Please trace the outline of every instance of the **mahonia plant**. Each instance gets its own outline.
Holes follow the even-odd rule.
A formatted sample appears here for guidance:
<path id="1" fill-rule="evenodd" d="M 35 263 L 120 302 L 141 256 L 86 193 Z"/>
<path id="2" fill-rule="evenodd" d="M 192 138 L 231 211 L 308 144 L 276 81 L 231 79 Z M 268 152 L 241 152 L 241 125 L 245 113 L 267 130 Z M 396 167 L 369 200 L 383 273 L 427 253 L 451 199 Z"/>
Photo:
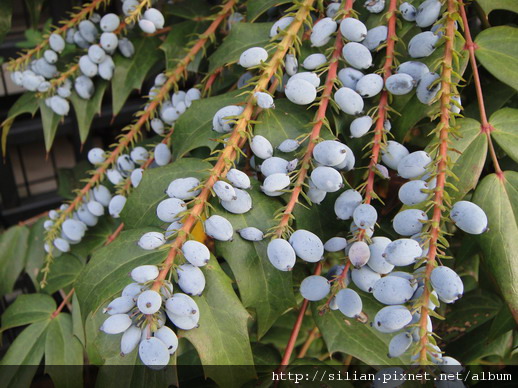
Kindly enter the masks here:
<path id="1" fill-rule="evenodd" d="M 464 371 L 463 365 L 498 355 L 505 364 L 515 356 L 509 348 L 469 351 L 472 341 L 510 343 L 518 313 L 516 258 L 518 186 L 516 139 L 517 110 L 511 108 L 517 82 L 499 74 L 502 67 L 489 51 L 504 55 L 506 48 L 492 42 L 505 35 L 517 41 L 516 27 L 491 27 L 484 13 L 494 9 L 483 2 L 472 16 L 486 24 L 473 42 L 468 18 L 474 7 L 460 0 L 370 0 L 318 1 L 312 0 L 192 2 L 122 1 L 122 14 L 105 12 L 111 0 L 95 0 L 79 9 L 38 44 L 7 64 L 13 82 L 27 91 L 12 108 L 2 126 L 4 151 L 8 144 L 8 132 L 19 114 L 41 112 L 46 147 L 50 150 L 58 123 L 74 109 L 83 142 L 110 83 L 116 115 L 132 91 L 150 79 L 151 88 L 143 92 L 144 104 L 108 149 L 94 148 L 87 150 L 92 169 L 68 202 L 42 217 L 7 230 L 0 239 L 3 294 L 10 292 L 22 270 L 32 278 L 36 292 L 18 297 L 2 316 L 2 330 L 28 324 L 6 352 L 1 365 L 52 365 L 120 365 L 146 365 L 150 375 L 171 365 L 195 362 L 204 365 L 241 365 L 238 375 L 205 368 L 205 376 L 224 386 L 238 386 L 289 368 L 295 357 L 332 367 L 331 356 L 345 364 L 400 365 L 387 374 L 437 367 L 436 374 Z M 502 88 L 498 109 L 488 118 L 482 90 L 482 74 L 493 89 Z M 255 368 L 263 357 L 273 366 L 268 375 Z M 66 379 L 57 370 L 47 369 L 56 384 Z M 13 371 L 8 378 L 11 383 L 27 371 Z M 476 281 L 489 275 L 490 289 Z M 108 381 L 109 372 L 99 373 L 100 384 Z M 170 375 L 161 373 L 156 381 L 172 381 Z M 115 378 L 131 385 L 132 375 Z M 480 75 L 477 60 L 486 68 Z M 471 117 L 479 110 L 480 122 Z M 75 377 L 82 382 L 80 368 Z"/>

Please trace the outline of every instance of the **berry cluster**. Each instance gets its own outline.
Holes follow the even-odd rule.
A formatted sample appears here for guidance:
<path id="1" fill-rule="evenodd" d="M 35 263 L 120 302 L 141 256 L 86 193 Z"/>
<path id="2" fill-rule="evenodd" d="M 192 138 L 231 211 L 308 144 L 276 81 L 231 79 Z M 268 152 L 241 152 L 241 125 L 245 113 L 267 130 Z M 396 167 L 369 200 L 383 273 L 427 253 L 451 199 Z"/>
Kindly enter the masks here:
<path id="1" fill-rule="evenodd" d="M 112 57 L 117 51 L 126 58 L 130 58 L 134 55 L 135 49 L 132 42 L 126 37 L 121 37 L 121 32 L 125 29 L 132 29 L 134 25 L 126 25 L 118 14 L 108 13 L 103 16 L 93 12 L 88 19 L 80 21 L 76 26 L 69 28 L 62 34 L 54 32 L 48 38 L 48 47 L 42 52 L 38 52 L 37 57 L 29 62 L 26 68 L 18 69 L 11 73 L 11 78 L 15 84 L 31 92 L 38 92 L 45 95 L 45 103 L 54 113 L 60 116 L 67 116 L 70 110 L 69 100 L 73 89 L 81 99 L 90 100 L 95 92 L 94 80 L 97 76 L 109 82 L 112 78 L 115 70 L 115 64 Z M 158 9 L 148 8 L 143 14 L 138 24 L 143 32 L 150 34 L 163 27 L 165 22 L 164 16 Z M 60 55 L 74 50 L 73 46 L 83 52 L 76 63 L 60 74 L 58 70 Z M 131 15 L 136 9 L 140 2 L 136 0 L 124 0 L 122 8 L 125 16 Z M 79 69 L 80 75 L 76 74 Z"/>
<path id="2" fill-rule="evenodd" d="M 131 352 L 138 346 L 139 357 L 144 364 L 152 368 L 161 368 L 169 363 L 170 356 L 174 354 L 178 346 L 178 339 L 174 331 L 166 325 L 166 315 L 174 326 L 183 330 L 190 330 L 197 327 L 199 318 L 199 309 L 194 299 L 183 293 L 173 293 L 173 284 L 165 280 L 157 292 L 151 287 L 159 272 L 158 266 L 150 265 L 143 265 L 133 269 L 130 276 L 134 282 L 127 285 L 123 290 L 121 296 L 111 301 L 103 311 L 110 315 L 99 329 L 107 334 L 123 334 L 121 338 L 121 357 Z M 183 282 L 199 281 L 190 269 L 179 267 L 178 274 L 185 278 L 189 278 Z M 180 288 L 185 289 L 183 283 L 179 281 Z"/>
<path id="3" fill-rule="evenodd" d="M 10 74 L 13 82 L 29 91 L 44 93 L 46 97 L 45 103 L 56 114 L 62 116 L 68 115 L 70 108 L 69 100 L 73 88 L 78 96 L 86 100 L 91 99 L 95 92 L 95 86 L 93 79 L 97 76 L 105 80 L 111 80 L 114 74 L 115 66 L 112 56 L 118 51 L 125 57 L 132 57 L 135 50 L 132 43 L 128 38 L 120 37 L 121 21 L 118 15 L 109 13 L 102 16 L 94 12 L 89 19 L 81 21 L 77 26 L 66 30 L 65 37 L 57 33 L 52 33 L 48 39 L 48 47 L 40 58 L 34 59 L 29 63 L 26 69 L 20 69 Z M 86 53 L 80 57 L 77 63 L 60 75 L 58 69 L 60 55 L 66 51 L 72 51 L 72 46 Z M 81 74 L 76 76 L 77 69 Z"/>
<path id="4" fill-rule="evenodd" d="M 110 217 L 119 218 L 127 200 L 126 196 L 122 194 L 112 195 L 110 191 L 106 186 L 98 184 L 83 199 L 81 205 L 73 213 L 66 215 L 66 220 L 60 220 L 61 230 L 61 236 L 54 239 L 50 242 L 45 243 L 47 253 L 57 256 L 63 252 L 68 252 L 71 244 L 78 244 L 88 228 L 97 225 L 99 217 L 103 216 L 107 207 Z M 128 153 L 122 154 L 106 169 L 106 176 L 109 182 L 116 187 L 122 187 L 130 183 L 132 187 L 139 187 L 145 168 L 164 166 L 171 162 L 171 150 L 167 142 L 161 142 L 150 152 L 143 146 L 134 146 Z M 201 98 L 199 89 L 193 88 L 186 91 L 179 91 L 172 94 L 170 98 L 162 104 L 162 109 L 175 109 L 176 119 L 182 115 L 194 100 Z M 91 149 L 88 153 L 88 161 L 98 168 L 104 165 L 111 153 L 97 147 Z M 59 210 L 54 210 L 49 213 L 50 220 L 45 221 L 45 230 L 56 232 L 54 222 L 61 218 L 61 213 L 69 208 L 64 204 Z M 157 118 L 151 121 L 151 126 L 157 134 L 162 135 L 166 133 L 166 127 L 173 125 L 174 121 L 164 122 Z M 152 91 L 164 85 L 167 78 L 163 72 L 156 77 Z M 58 249 L 53 251 L 51 245 Z"/>

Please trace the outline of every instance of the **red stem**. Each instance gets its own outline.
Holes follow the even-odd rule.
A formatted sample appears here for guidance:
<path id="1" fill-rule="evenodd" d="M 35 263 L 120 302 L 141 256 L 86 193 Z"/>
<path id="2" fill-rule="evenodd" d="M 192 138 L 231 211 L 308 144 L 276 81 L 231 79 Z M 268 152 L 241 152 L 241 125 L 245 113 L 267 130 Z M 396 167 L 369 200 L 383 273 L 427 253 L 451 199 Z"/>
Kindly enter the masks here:
<path id="1" fill-rule="evenodd" d="M 32 225 L 42 218 L 48 216 L 49 212 L 50 211 L 46 211 L 44 212 L 39 214 L 35 216 L 25 220 L 18 223 L 18 226 L 28 226 Z"/>
<path id="2" fill-rule="evenodd" d="M 503 173 L 500 167 L 498 160 L 490 134 L 494 129 L 488 121 L 485 106 L 482 88 L 475 54 L 475 50 L 479 47 L 473 42 L 465 9 L 463 1 L 459 1 L 460 14 L 463 22 L 464 29 L 464 33 L 466 41 L 465 49 L 468 50 L 470 62 L 472 68 L 479 109 L 481 124 L 481 132 L 485 134 L 488 140 L 489 149 L 495 170 L 496 175 L 501 179 L 503 179 Z"/>
<path id="3" fill-rule="evenodd" d="M 374 186 L 376 167 L 378 163 L 384 131 L 384 124 L 386 119 L 389 106 L 388 101 L 389 94 L 387 90 L 382 90 L 380 100 L 378 106 L 378 115 L 375 126 L 373 143 L 368 170 L 368 174 L 365 189 L 365 199 L 363 203 L 370 204 L 374 194 Z M 383 71 L 384 83 L 392 74 L 392 69 L 395 52 L 395 45 L 397 38 L 396 28 L 397 14 L 397 0 L 391 0 L 388 12 L 388 28 L 387 43 L 385 61 L 383 67 Z M 357 239 L 362 241 L 366 231 L 360 228 Z"/>
<path id="4" fill-rule="evenodd" d="M 307 310 L 309 303 L 308 299 L 304 299 L 303 303 L 299 311 L 296 321 L 294 325 L 288 342 L 286 348 L 284 355 L 281 362 L 281 368 L 289 364 L 289 361 L 293 352 L 303 320 L 305 314 Z M 319 262 L 316 267 L 313 275 L 320 275 L 322 266 L 322 262 Z"/>
<path id="5" fill-rule="evenodd" d="M 56 318 L 63 309 L 68 302 L 69 300 L 72 296 L 75 290 L 73 287 L 68 294 L 65 297 L 57 309 L 52 313 L 51 318 L 52 319 Z"/>
<path id="6" fill-rule="evenodd" d="M 113 242 L 119 235 L 122 231 L 124 227 L 124 223 L 122 222 L 117 228 L 107 239 L 104 244 L 104 246 L 107 246 Z"/>
<path id="7" fill-rule="evenodd" d="M 217 68 L 209 77 L 206 82 L 204 89 L 204 93 L 208 93 L 219 75 L 221 74 L 224 69 L 223 65 L 222 67 Z"/>
<path id="8" fill-rule="evenodd" d="M 442 93 L 440 99 L 440 125 L 438 157 L 436 158 L 437 166 L 436 186 L 433 199 L 434 204 L 431 225 L 429 245 L 424 281 L 424 289 L 422 297 L 421 317 L 419 323 L 421 339 L 420 340 L 419 363 L 424 364 L 427 360 L 427 345 L 429 342 L 427 327 L 427 320 L 429 315 L 428 306 L 431 291 L 430 279 L 431 273 L 435 266 L 438 247 L 438 241 L 441 231 L 441 223 L 444 200 L 444 191 L 447 174 L 448 151 L 450 126 L 450 117 L 452 70 L 452 55 L 454 48 L 455 29 L 453 15 L 457 12 L 456 0 L 448 0 L 448 15 L 446 23 L 445 40 L 445 48 L 441 74 L 441 89 Z"/>
<path id="9" fill-rule="evenodd" d="M 343 41 L 339 30 L 338 30 L 335 42 L 334 50 L 332 54 L 323 92 L 319 106 L 315 116 L 313 127 L 308 141 L 308 145 L 302 161 L 299 173 L 289 200 L 286 206 L 281 219 L 275 231 L 275 235 L 280 238 L 289 224 L 292 213 L 297 203 L 308 173 L 312 157 L 313 150 L 320 135 L 321 129 L 325 120 L 328 106 L 330 101 L 337 76 L 337 71 L 343 45 Z M 345 7 L 346 13 L 344 18 L 348 16 L 352 6 L 353 0 L 347 0 Z"/>

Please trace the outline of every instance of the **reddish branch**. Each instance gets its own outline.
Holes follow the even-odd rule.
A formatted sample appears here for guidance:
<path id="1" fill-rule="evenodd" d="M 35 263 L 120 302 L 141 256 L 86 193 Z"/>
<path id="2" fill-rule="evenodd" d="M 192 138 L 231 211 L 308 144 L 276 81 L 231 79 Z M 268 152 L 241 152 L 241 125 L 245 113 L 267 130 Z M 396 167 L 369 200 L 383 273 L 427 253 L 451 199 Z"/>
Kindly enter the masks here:
<path id="1" fill-rule="evenodd" d="M 337 71 L 343 45 L 343 41 L 339 30 L 337 34 L 333 53 L 332 54 L 321 101 L 315 117 L 314 124 L 311 131 L 306 151 L 302 160 L 301 166 L 289 200 L 286 206 L 281 219 L 274 233 L 277 237 L 281 237 L 287 228 L 292 217 L 293 210 L 298 202 L 301 191 L 306 180 L 311 162 L 313 150 L 320 135 L 321 129 L 326 118 L 327 109 L 330 101 L 337 76 Z M 345 7 L 347 11 L 346 18 L 352 7 L 353 0 L 348 0 Z"/>
<path id="2" fill-rule="evenodd" d="M 90 4 L 86 4 L 78 13 L 73 15 L 71 19 L 63 23 L 65 24 L 52 32 L 53 33 L 61 35 L 81 21 L 85 19 L 93 12 L 99 8 L 102 4 L 107 2 L 109 0 L 93 0 Z M 40 51 L 46 47 L 49 43 L 49 35 L 45 39 L 34 48 L 26 51 L 23 55 L 16 59 L 8 63 L 8 69 L 11 70 L 15 69 L 22 64 L 29 60 L 32 56 Z"/>
<path id="3" fill-rule="evenodd" d="M 63 309 L 67 304 L 72 296 L 75 290 L 73 287 L 68 294 L 65 297 L 57 309 L 52 313 L 51 318 L 52 319 L 56 318 Z"/>
<path id="4" fill-rule="evenodd" d="M 450 112 L 452 88 L 452 58 L 454 49 L 455 23 L 454 15 L 457 11 L 457 4 L 456 0 L 448 0 L 448 5 L 445 36 L 445 46 L 441 74 L 440 120 L 439 126 L 440 130 L 439 135 L 439 142 L 438 155 L 436 159 L 437 170 L 436 181 L 436 186 L 433 197 L 433 215 L 431 221 L 429 248 L 424 278 L 424 289 L 422 297 L 421 315 L 419 323 L 420 331 L 420 347 L 418 360 L 421 365 L 427 362 L 427 346 L 429 342 L 429 334 L 427 330 L 427 321 L 429 314 L 428 306 L 431 290 L 430 279 L 431 273 L 435 266 L 438 249 L 438 241 L 441 231 L 441 223 L 444 200 L 444 192 L 447 175 L 448 163 L 449 134 L 451 129 L 450 124 Z"/>
<path id="5" fill-rule="evenodd" d="M 172 266 L 178 252 L 203 213 L 211 194 L 212 187 L 231 167 L 238 154 L 239 145 L 243 139 L 246 139 L 248 126 L 254 112 L 255 102 L 254 92 L 262 91 L 266 89 L 271 78 L 275 75 L 285 56 L 288 50 L 292 45 L 298 32 L 302 28 L 309 13 L 314 0 L 305 0 L 287 31 L 282 41 L 278 44 L 278 48 L 270 60 L 265 66 L 261 75 L 254 89 L 247 100 L 244 110 L 226 143 L 225 147 L 221 152 L 219 157 L 214 167 L 210 170 L 210 175 L 200 193 L 193 201 L 194 204 L 184 222 L 183 227 L 179 230 L 178 235 L 171 245 L 166 259 L 158 276 L 153 285 L 152 289 L 158 290 L 161 286 Z"/>
<path id="6" fill-rule="evenodd" d="M 384 125 L 389 107 L 388 101 L 389 95 L 388 90 L 382 90 L 377 112 L 378 114 L 375 125 L 372 151 L 368 168 L 368 174 L 365 189 L 365 203 L 369 205 L 374 195 L 374 183 L 376 172 L 378 162 L 384 133 Z M 397 0 L 390 0 L 388 15 L 388 30 L 385 62 L 383 66 L 383 71 L 384 83 L 392 74 L 392 69 L 395 52 L 395 45 L 397 38 L 396 30 L 397 12 Z M 358 235 L 358 240 L 363 240 L 366 230 L 360 229 Z"/>
<path id="7" fill-rule="evenodd" d="M 468 21 L 463 1 L 459 1 L 459 6 L 464 28 L 464 33 L 466 41 L 465 49 L 468 50 L 470 62 L 472 68 L 480 115 L 481 123 L 481 130 L 487 137 L 491 156 L 495 170 L 496 175 L 501 179 L 503 179 L 503 174 L 498 161 L 490 134 L 494 129 L 488 121 L 486 113 L 482 88 L 475 55 L 475 50 L 479 47 L 473 41 L 472 39 Z"/>
<path id="8" fill-rule="evenodd" d="M 49 212 L 50 211 L 46 211 L 44 212 L 39 214 L 35 216 L 25 220 L 18 223 L 18 226 L 30 226 L 34 224 L 42 218 L 48 216 Z"/>
<path id="9" fill-rule="evenodd" d="M 205 94 L 209 92 L 212 86 L 218 77 L 222 72 L 224 69 L 223 65 L 222 67 L 217 68 L 208 78 L 205 84 L 204 91 Z"/>
<path id="10" fill-rule="evenodd" d="M 281 361 L 281 365 L 280 369 L 289 364 L 290 359 L 294 349 L 297 339 L 303 320 L 305 314 L 307 310 L 309 303 L 308 299 L 304 299 L 304 300 L 291 333 L 284 355 Z M 314 275 L 320 275 L 322 266 L 322 262 L 319 262 L 314 272 Z"/>
<path id="11" fill-rule="evenodd" d="M 348 260 L 345 265 L 344 268 L 339 276 L 335 277 L 331 282 L 338 282 L 340 289 L 344 288 L 345 287 L 345 283 L 344 282 L 351 265 L 351 262 Z M 336 291 L 327 299 L 326 303 L 327 308 L 338 291 Z"/>
<path id="12" fill-rule="evenodd" d="M 337 75 L 337 71 L 343 45 L 343 41 L 339 30 L 336 37 L 334 49 L 332 54 L 321 101 L 315 117 L 315 122 L 310 135 L 308 144 L 296 182 L 287 205 L 283 213 L 281 220 L 274 233 L 280 238 L 289 224 L 292 217 L 292 213 L 296 205 L 304 183 L 306 179 L 316 141 L 319 137 L 322 126 L 326 117 L 327 110 Z M 309 301 L 304 299 L 297 319 L 293 328 L 283 357 L 281 363 L 281 369 L 288 364 L 292 354 Z M 353 5 L 353 0 L 347 0 L 344 7 L 344 19 L 349 16 L 351 10 Z M 319 275 L 322 267 L 320 262 L 315 269 L 315 275 Z"/>
<path id="13" fill-rule="evenodd" d="M 297 356 L 297 358 L 303 358 L 306 356 L 307 352 L 309 349 L 314 340 L 319 337 L 319 332 L 318 327 L 314 327 L 309 333 L 308 336 L 301 349 Z"/>
<path id="14" fill-rule="evenodd" d="M 124 227 L 124 223 L 122 222 L 117 228 L 106 240 L 104 244 L 104 246 L 106 246 L 112 243 L 120 234 Z"/>

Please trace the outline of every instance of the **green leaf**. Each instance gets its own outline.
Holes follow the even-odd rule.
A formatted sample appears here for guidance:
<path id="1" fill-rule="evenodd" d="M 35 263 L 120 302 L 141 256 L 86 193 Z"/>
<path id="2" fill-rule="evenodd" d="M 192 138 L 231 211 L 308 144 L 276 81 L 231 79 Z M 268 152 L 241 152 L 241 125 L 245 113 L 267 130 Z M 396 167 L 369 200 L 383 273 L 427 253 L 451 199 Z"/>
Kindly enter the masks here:
<path id="1" fill-rule="evenodd" d="M 39 105 L 41 114 L 44 138 L 46 151 L 49 152 L 52 146 L 57 130 L 59 124 L 62 118 L 63 117 L 56 114 L 46 105 L 44 100 L 40 100 Z"/>
<path id="2" fill-rule="evenodd" d="M 242 52 L 249 48 L 258 46 L 263 47 L 267 45 L 270 39 L 269 36 L 269 32 L 273 24 L 274 23 L 235 23 L 230 32 L 223 42 L 209 58 L 209 74 L 218 68 L 238 61 Z"/>
<path id="3" fill-rule="evenodd" d="M 78 163 L 70 168 L 62 168 L 58 169 L 58 195 L 59 195 L 66 199 L 73 200 L 75 196 L 74 190 L 82 188 L 84 185 L 84 180 L 90 178 L 90 174 L 88 172 L 92 170 L 92 166 L 87 160 L 83 160 Z"/>
<path id="4" fill-rule="evenodd" d="M 492 321 L 490 330 L 489 335 L 489 339 L 493 340 L 504 334 L 509 331 L 514 329 L 516 324 L 510 311 L 507 305 L 501 304 L 500 309 Z"/>
<path id="5" fill-rule="evenodd" d="M 482 65 L 494 76 L 500 81 L 509 85 L 518 90 L 518 28 L 509 26 L 500 26 L 485 29 L 476 36 L 475 43 L 479 46 L 475 52 L 476 56 Z"/>
<path id="6" fill-rule="evenodd" d="M 117 115 L 125 103 L 132 90 L 140 88 L 148 73 L 158 60 L 162 59 L 162 54 L 158 49 L 160 43 L 160 39 L 153 37 L 143 37 L 132 40 L 135 47 L 135 53 L 132 58 L 126 58 L 120 55 L 116 56 L 114 60 L 115 64 L 115 70 L 112 82 L 112 93 L 113 115 Z"/>
<path id="7" fill-rule="evenodd" d="M 4 295 L 12 291 L 15 283 L 19 275 L 22 271 L 25 265 L 25 261 L 28 241 L 29 231 L 27 227 L 21 226 L 15 226 L 10 228 L 0 235 L 0 295 Z"/>
<path id="8" fill-rule="evenodd" d="M 491 320 L 496 315 L 503 304 L 501 300 L 498 296 L 479 288 L 472 292 L 466 294 L 457 302 L 451 306 L 451 310 L 446 313 L 448 327 L 448 331 L 442 337 L 444 341 L 448 342 L 458 337 L 469 333 L 478 327 Z"/>
<path id="9" fill-rule="evenodd" d="M 81 311 L 81 307 L 78 300 L 75 291 L 72 298 L 72 317 L 73 333 L 79 340 L 84 346 L 86 342 L 85 339 L 85 331 L 82 318 Z"/>
<path id="10" fill-rule="evenodd" d="M 387 358 L 387 351 L 391 336 L 380 332 L 371 327 L 368 323 L 360 323 L 353 319 L 348 319 L 339 311 L 329 311 L 322 315 L 319 314 L 318 307 L 321 303 L 311 302 L 313 317 L 325 342 L 330 353 L 338 352 L 342 352 L 352 356 L 369 365 L 403 365 L 407 363 L 401 358 Z M 382 305 L 374 300 L 371 295 L 360 292 L 363 304 L 363 312 L 369 316 L 369 321 L 372 321 L 376 313 L 381 309 Z"/>
<path id="11" fill-rule="evenodd" d="M 278 99 L 275 101 L 276 109 L 269 109 L 262 112 L 257 119 L 260 122 L 255 126 L 254 135 L 261 135 L 267 138 L 271 143 L 274 148 L 278 147 L 280 143 L 288 138 L 294 139 L 303 134 L 311 132 L 311 125 L 309 124 L 313 118 L 312 112 L 306 108 L 292 103 L 286 99 Z M 322 136 L 330 132 L 323 128 L 322 131 Z"/>
<path id="12" fill-rule="evenodd" d="M 266 366 L 279 365 L 281 361 L 281 356 L 278 350 L 274 347 L 270 345 L 266 345 L 259 342 L 253 342 L 252 345 L 254 361 L 255 367 L 262 365 Z"/>
<path id="13" fill-rule="evenodd" d="M 0 43 L 2 43 L 6 35 L 9 31 L 11 29 L 12 7 L 13 0 L 0 0 Z"/>
<path id="14" fill-rule="evenodd" d="M 207 280 L 207 284 L 203 296 L 194 298 L 200 309 L 199 328 L 187 331 L 180 331 L 180 335 L 189 340 L 197 350 L 204 368 L 205 375 L 213 380 L 220 386 L 242 386 L 243 383 L 255 378 L 255 373 L 253 365 L 253 358 L 247 328 L 248 314 L 241 304 L 232 287 L 231 281 L 224 273 L 216 260 L 212 257 L 209 263 L 201 268 Z M 227 368 L 216 367 L 224 365 L 231 367 Z"/>
<path id="15" fill-rule="evenodd" d="M 39 101 L 36 97 L 35 93 L 24 93 L 19 97 L 9 110 L 6 120 L 1 124 L 2 132 L 2 152 L 6 154 L 7 136 L 14 121 L 18 116 L 27 113 L 31 114 L 33 116 L 39 108 Z"/>
<path id="16" fill-rule="evenodd" d="M 0 331 L 4 331 L 10 328 L 26 325 L 48 319 L 57 308 L 55 301 L 51 296 L 44 294 L 33 293 L 35 294 L 23 294 L 17 297 L 15 301 L 6 309 L 2 316 L 2 326 Z"/>
<path id="17" fill-rule="evenodd" d="M 62 313 L 52 320 L 47 331 L 45 346 L 45 372 L 50 375 L 56 388 L 82 386 L 83 380 L 83 348 L 79 340 L 74 336 L 73 332 L 72 319 L 70 315 Z"/>
<path id="18" fill-rule="evenodd" d="M 452 139 L 449 147 L 456 151 L 449 151 L 448 155 L 454 164 L 452 171 L 459 179 L 458 181 L 452 179 L 451 182 L 457 189 L 457 191 L 447 188 L 453 203 L 461 199 L 470 191 L 476 187 L 485 164 L 488 144 L 487 137 L 481 131 L 481 126 L 478 121 L 470 119 L 461 119 L 456 122 L 459 127 L 459 133 L 461 137 Z"/>
<path id="19" fill-rule="evenodd" d="M 192 158 L 180 159 L 166 166 L 154 169 L 147 170 L 140 185 L 136 188 L 128 199 L 121 216 L 121 221 L 124 222 L 126 228 L 137 228 L 147 226 L 161 226 L 165 224 L 156 217 L 156 208 L 159 202 L 168 197 L 165 192 L 170 182 L 177 178 L 195 177 L 201 180 L 207 176 L 207 170 L 212 166 L 207 162 Z"/>
<path id="20" fill-rule="evenodd" d="M 22 332 L 9 347 L 6 354 L 0 362 L 0 376 L 2 376 L 2 386 L 9 387 L 29 387 L 42 359 L 44 353 L 46 332 L 51 319 L 34 323 L 22 331 Z"/>
<path id="21" fill-rule="evenodd" d="M 80 138 L 82 144 L 86 141 L 94 116 L 101 113 L 101 107 L 103 98 L 108 85 L 107 81 L 101 80 L 95 83 L 95 92 L 92 98 L 88 100 L 83 99 L 76 94 L 75 90 L 72 94 L 70 100 L 73 106 L 76 115 Z"/>
<path id="22" fill-rule="evenodd" d="M 40 290 L 40 284 L 37 278 L 40 270 L 42 267 L 46 254 L 44 247 L 44 242 L 45 230 L 43 226 L 45 219 L 41 218 L 37 223 L 30 227 L 30 233 L 28 239 L 28 245 L 26 255 L 25 271 L 31 279 L 36 290 Z"/>
<path id="23" fill-rule="evenodd" d="M 137 243 L 141 236 L 151 230 L 149 229 L 135 229 L 127 231 L 123 231 L 111 244 L 98 250 L 92 257 L 87 265 L 80 274 L 75 287 L 78 299 L 80 303 L 83 317 L 84 320 L 91 311 L 95 310 L 106 300 L 122 290 L 123 287 L 132 282 L 129 274 L 132 269 L 140 265 L 161 263 L 165 258 L 166 252 L 162 250 L 152 251 L 146 251 L 138 247 Z"/>
<path id="24" fill-rule="evenodd" d="M 282 313 L 295 305 L 296 301 L 293 293 L 292 276 L 291 272 L 282 272 L 272 266 L 266 254 L 266 250 L 269 240 L 264 240 L 260 242 L 250 242 L 243 239 L 236 232 L 232 242 L 216 242 L 216 251 L 219 256 L 223 256 L 230 266 L 240 292 L 240 296 L 243 304 L 247 308 L 254 309 L 257 315 L 258 327 L 258 338 L 262 337 Z M 244 215 L 235 215 L 224 210 L 221 206 L 217 206 L 217 213 L 228 219 L 236 230 L 251 226 L 258 228 L 264 232 L 276 225 L 273 216 L 280 207 L 280 203 L 258 191 L 258 182 L 249 192 L 252 198 L 253 206 L 251 210 Z"/>
<path id="25" fill-rule="evenodd" d="M 477 2 L 481 7 L 484 11 L 487 14 L 496 9 L 512 11 L 518 13 L 518 3 L 514 0 L 477 0 Z"/>
<path id="26" fill-rule="evenodd" d="M 214 97 L 206 98 L 194 101 L 190 109 L 180 116 L 175 125 L 174 131 L 172 135 L 173 153 L 173 158 L 178 159 L 184 156 L 191 150 L 202 147 L 208 147 L 211 151 L 219 144 L 214 139 L 222 135 L 212 130 L 212 121 L 215 114 L 218 110 L 228 105 L 235 104 L 244 101 L 245 96 L 238 97 L 244 91 L 240 90 L 224 94 Z"/>
<path id="27" fill-rule="evenodd" d="M 41 291 L 49 294 L 49 295 L 74 283 L 84 266 L 83 261 L 71 254 L 63 254 L 54 259 L 54 260 L 50 267 L 50 272 L 48 276 L 48 283 Z"/>
<path id="28" fill-rule="evenodd" d="M 485 211 L 489 221 L 489 230 L 478 236 L 484 255 L 484 262 L 501 290 L 501 294 L 508 304 L 515 319 L 518 315 L 518 284 L 516 280 L 518 276 L 518 240 L 515 236 L 518 236 L 518 173 L 513 171 L 506 171 L 500 179 L 496 174 L 487 175 L 481 182 L 477 188 L 472 200 Z"/>
<path id="29" fill-rule="evenodd" d="M 298 316 L 298 311 L 294 309 L 291 309 L 277 320 L 271 328 L 261 340 L 262 343 L 266 344 L 270 344 L 274 346 L 282 352 L 286 349 L 287 341 L 290 336 Z M 301 333 L 307 333 L 316 325 L 311 316 L 306 316 L 301 325 L 300 334 L 297 338 L 295 344 L 296 347 L 302 345 L 305 341 L 305 336 Z"/>
<path id="30" fill-rule="evenodd" d="M 203 22 L 184 21 L 186 22 L 177 23 L 164 41 L 159 48 L 165 52 L 166 62 L 166 69 L 172 69 L 177 65 L 179 61 L 185 57 L 188 45 L 194 38 L 196 34 L 200 34 L 207 28 L 208 24 L 207 22 Z M 188 71 L 197 71 L 202 57 L 198 55 L 195 60 L 190 63 L 188 67 Z M 174 8 L 178 7 L 181 4 L 175 5 Z M 189 3 L 189 9 L 191 6 L 190 1 Z"/>
<path id="31" fill-rule="evenodd" d="M 480 365 L 480 360 L 486 357 L 495 356 L 502 360 L 511 347 L 513 338 L 513 331 L 509 331 L 493 340 L 488 339 L 491 323 L 492 322 L 488 322 L 472 331 L 470 335 L 464 336 L 455 341 L 448 343 L 445 350 L 447 354 L 462 361 L 463 364 L 469 364 Z"/>
<path id="32" fill-rule="evenodd" d="M 91 254 L 104 245 L 108 238 L 114 231 L 117 224 L 109 217 L 102 217 L 94 228 L 89 228 L 88 232 L 79 244 L 73 246 L 71 251 L 73 255 L 81 259 L 85 262 Z"/>
<path id="33" fill-rule="evenodd" d="M 120 358 L 120 344 L 121 336 L 112 335 L 108 335 L 98 329 L 107 318 L 107 317 L 99 307 L 96 312 L 92 312 L 85 318 L 84 317 L 85 339 L 86 344 L 85 349 L 90 363 L 96 365 L 104 365 L 108 359 L 118 357 Z M 131 355 L 134 353 L 138 353 L 138 351 L 134 351 L 126 356 L 127 358 L 137 360 Z M 107 305 L 109 302 L 105 303 L 100 306 Z M 110 364 L 114 364 L 116 362 L 110 362 Z"/>
<path id="34" fill-rule="evenodd" d="M 183 2 L 172 4 L 167 4 L 165 7 L 165 14 L 177 16 L 185 19 L 198 20 L 202 18 L 211 14 L 211 5 L 207 1 L 203 0 L 190 0 L 187 2 Z M 175 24 L 174 30 L 177 28 L 178 24 Z"/>
<path id="35" fill-rule="evenodd" d="M 254 21 L 260 16 L 271 8 L 284 4 L 291 3 L 291 0 L 247 0 L 247 17 L 250 22 Z"/>
<path id="36" fill-rule="evenodd" d="M 491 133 L 491 136 L 497 143 L 514 161 L 518 162 L 518 109 L 504 108 L 494 113 L 489 120 L 494 129 Z"/>

